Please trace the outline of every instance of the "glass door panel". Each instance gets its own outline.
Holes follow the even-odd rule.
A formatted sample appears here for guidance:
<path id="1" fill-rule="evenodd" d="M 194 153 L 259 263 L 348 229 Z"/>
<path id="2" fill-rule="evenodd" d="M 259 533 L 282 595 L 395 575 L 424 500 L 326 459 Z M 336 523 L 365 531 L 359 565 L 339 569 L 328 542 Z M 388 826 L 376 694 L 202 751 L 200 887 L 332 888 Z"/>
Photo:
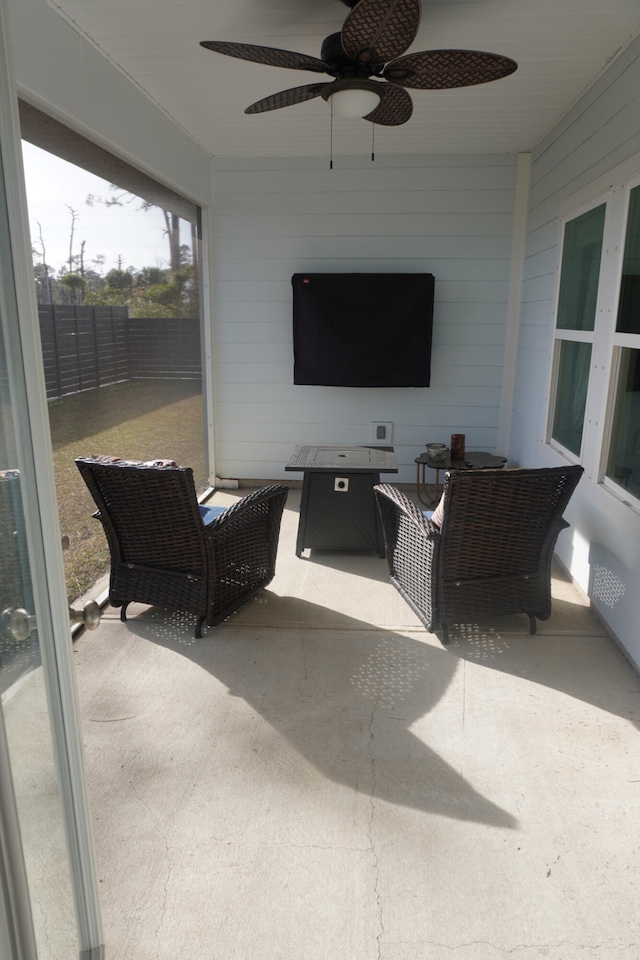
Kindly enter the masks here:
<path id="1" fill-rule="evenodd" d="M 26 536 L 22 483 L 18 462 L 14 421 L 15 410 L 10 392 L 4 336 L 7 317 L 2 317 L 3 336 L 0 341 L 0 697 L 23 851 L 39 960 L 78 957 L 79 950 L 61 796 L 54 755 L 38 633 L 34 627 L 35 611 Z"/>
<path id="2" fill-rule="evenodd" d="M 47 432 L 47 411 L 26 220 L 26 205 L 20 155 L 17 103 L 6 25 L 6 0 L 0 0 L 0 953 L 2 960 L 102 960 L 104 952 L 94 856 L 84 778 L 83 756 L 59 528 L 56 509 L 51 450 Z"/>

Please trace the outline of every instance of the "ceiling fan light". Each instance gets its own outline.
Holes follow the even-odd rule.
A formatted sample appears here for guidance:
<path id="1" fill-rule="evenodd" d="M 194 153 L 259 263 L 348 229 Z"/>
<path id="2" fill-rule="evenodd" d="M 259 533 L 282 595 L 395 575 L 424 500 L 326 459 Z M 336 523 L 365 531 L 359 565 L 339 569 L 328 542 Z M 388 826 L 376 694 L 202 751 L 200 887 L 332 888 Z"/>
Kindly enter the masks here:
<path id="1" fill-rule="evenodd" d="M 370 87 L 363 88 L 355 87 L 335 90 L 330 97 L 330 103 L 335 114 L 345 118 L 359 118 L 367 116 L 378 106 L 382 94 Z"/>

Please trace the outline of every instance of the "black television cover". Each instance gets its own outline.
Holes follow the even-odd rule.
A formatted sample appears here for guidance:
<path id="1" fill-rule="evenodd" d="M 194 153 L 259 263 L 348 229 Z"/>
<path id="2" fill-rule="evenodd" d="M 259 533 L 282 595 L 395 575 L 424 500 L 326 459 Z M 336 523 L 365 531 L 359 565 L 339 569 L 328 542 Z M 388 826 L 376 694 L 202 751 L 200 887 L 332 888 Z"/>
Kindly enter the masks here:
<path id="1" fill-rule="evenodd" d="M 294 383 L 333 386 L 376 387 L 429 387 L 433 316 L 434 278 L 432 274 L 328 274 L 293 274 L 293 306 Z"/>

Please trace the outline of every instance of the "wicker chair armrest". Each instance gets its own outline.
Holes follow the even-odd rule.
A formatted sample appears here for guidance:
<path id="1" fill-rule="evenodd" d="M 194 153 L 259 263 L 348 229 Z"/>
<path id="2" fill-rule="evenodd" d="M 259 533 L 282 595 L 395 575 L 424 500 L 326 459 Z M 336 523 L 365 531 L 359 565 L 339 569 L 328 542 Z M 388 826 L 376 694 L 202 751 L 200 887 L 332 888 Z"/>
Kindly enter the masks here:
<path id="1" fill-rule="evenodd" d="M 441 532 L 440 528 L 424 515 L 422 511 L 404 495 L 401 491 L 391 484 L 379 484 L 373 487 L 376 495 L 385 497 L 393 503 L 419 530 L 422 535 L 428 539 L 435 539 L 440 537 Z"/>
<path id="2" fill-rule="evenodd" d="M 439 622 L 439 598 L 437 578 L 437 563 L 442 541 L 440 528 L 424 515 L 407 497 L 391 484 L 377 484 L 374 489 L 381 520 L 385 544 L 386 559 L 391 581 L 429 631 L 436 629 Z"/>
<path id="3" fill-rule="evenodd" d="M 288 487 L 283 484 L 274 484 L 263 488 L 256 490 L 237 501 L 229 507 L 221 514 L 205 526 L 206 534 L 215 534 L 219 532 L 221 527 L 233 520 L 239 520 L 242 514 L 258 504 L 273 499 L 277 500 L 281 499 L 283 508 L 288 495 Z"/>

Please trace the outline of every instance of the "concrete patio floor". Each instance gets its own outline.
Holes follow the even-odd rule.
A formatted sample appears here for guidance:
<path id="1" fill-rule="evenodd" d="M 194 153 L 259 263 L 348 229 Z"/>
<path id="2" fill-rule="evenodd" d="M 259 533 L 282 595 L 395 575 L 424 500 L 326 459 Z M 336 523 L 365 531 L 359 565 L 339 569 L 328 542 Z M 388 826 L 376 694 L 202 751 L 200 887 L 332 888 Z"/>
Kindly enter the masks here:
<path id="1" fill-rule="evenodd" d="M 291 490 L 284 518 L 275 580 L 229 621 L 194 640 L 194 619 L 133 605 L 126 625 L 109 606 L 99 630 L 79 637 L 75 650 L 107 946 L 107 960 L 510 960 L 636 960 L 640 956 L 639 677 L 590 611 L 586 599 L 559 573 L 554 579 L 553 617 L 529 637 L 526 615 L 454 629 L 448 648 L 426 631 L 387 580 L 386 563 L 372 554 L 318 553 L 295 558 L 299 490 Z M 248 491 L 217 492 L 212 502 L 226 504 Z"/>

